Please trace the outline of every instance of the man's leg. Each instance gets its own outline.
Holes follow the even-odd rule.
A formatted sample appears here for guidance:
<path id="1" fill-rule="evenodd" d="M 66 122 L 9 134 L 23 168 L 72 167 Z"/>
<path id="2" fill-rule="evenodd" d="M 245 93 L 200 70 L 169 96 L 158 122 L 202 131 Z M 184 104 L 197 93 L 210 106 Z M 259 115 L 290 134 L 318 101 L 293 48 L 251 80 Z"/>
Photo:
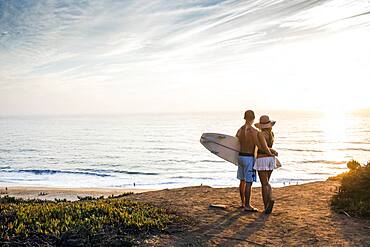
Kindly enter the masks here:
<path id="1" fill-rule="evenodd" d="M 254 158 L 253 157 L 248 160 L 248 164 L 246 166 L 246 180 L 245 199 L 246 203 L 245 210 L 248 211 L 255 211 L 259 210 L 255 208 L 251 205 L 250 200 L 251 202 L 252 185 L 254 181 L 256 181 L 255 175 L 255 171 L 253 169 L 254 162 Z"/>
<path id="2" fill-rule="evenodd" d="M 245 190 L 246 192 L 246 185 L 245 180 L 240 180 L 239 188 L 241 201 L 241 207 L 245 207 L 246 203 Z"/>
<path id="3" fill-rule="evenodd" d="M 245 197 L 245 206 L 247 209 L 252 208 L 250 204 L 251 194 L 252 182 L 246 182 Z"/>
<path id="4" fill-rule="evenodd" d="M 239 188 L 241 203 L 241 207 L 245 207 L 245 166 L 244 161 L 241 156 L 240 158 L 239 156 L 239 161 L 237 173 L 237 177 L 240 181 Z"/>

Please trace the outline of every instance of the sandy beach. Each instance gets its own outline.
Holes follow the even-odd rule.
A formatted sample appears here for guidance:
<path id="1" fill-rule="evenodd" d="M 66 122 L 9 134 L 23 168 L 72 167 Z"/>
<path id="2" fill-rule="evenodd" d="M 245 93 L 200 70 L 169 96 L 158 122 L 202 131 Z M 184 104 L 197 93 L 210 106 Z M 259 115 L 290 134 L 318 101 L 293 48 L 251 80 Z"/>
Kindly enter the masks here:
<path id="1" fill-rule="evenodd" d="M 153 190 L 148 189 L 137 189 L 103 188 L 69 188 L 47 187 L 33 187 L 17 186 L 12 187 L 4 187 L 0 188 L 0 196 L 7 195 L 13 197 L 27 199 L 39 199 L 44 200 L 65 199 L 71 201 L 78 200 L 78 197 L 85 197 L 87 196 L 98 197 L 102 196 L 107 197 L 113 195 L 118 195 L 131 192 L 134 193 L 141 193 L 151 191 Z"/>
<path id="2" fill-rule="evenodd" d="M 147 202 L 156 206 L 165 208 L 185 219 L 184 223 L 171 225 L 164 233 L 151 237 L 144 243 L 148 246 L 369 246 L 370 240 L 370 221 L 347 216 L 343 214 L 337 214 L 330 209 L 330 199 L 338 188 L 340 182 L 334 181 L 325 181 L 277 188 L 273 191 L 276 202 L 272 215 L 265 215 L 261 212 L 255 213 L 245 213 L 239 207 L 239 197 L 237 188 L 213 188 L 206 186 L 187 187 L 175 189 L 152 191 L 117 189 L 78 189 L 9 187 L 8 195 L 26 198 L 52 199 L 54 198 L 75 200 L 79 196 L 106 196 L 114 194 L 120 194 L 130 191 L 135 193 L 126 198 L 130 200 Z M 262 210 L 260 188 L 254 188 L 252 198 L 253 204 Z M 209 204 L 225 204 L 227 209 L 211 208 Z M 48 194 L 39 196 L 40 191 Z"/>
<path id="3" fill-rule="evenodd" d="M 274 196 L 276 201 L 273 213 L 267 216 L 262 213 L 246 213 L 239 209 L 239 197 L 237 188 L 220 188 L 216 189 L 206 186 L 157 191 L 132 195 L 130 199 L 150 202 L 158 206 L 167 208 L 191 219 L 191 226 L 186 228 L 176 227 L 169 229 L 168 234 L 154 237 L 148 241 L 148 246 L 278 246 L 369 246 L 370 240 L 370 221 L 351 217 L 333 212 L 330 208 L 330 199 L 338 188 L 340 182 L 334 181 L 309 183 L 273 189 Z M 253 188 L 252 202 L 255 206 L 262 210 L 260 188 Z M 208 207 L 212 204 L 223 204 L 227 206 L 226 210 Z"/>

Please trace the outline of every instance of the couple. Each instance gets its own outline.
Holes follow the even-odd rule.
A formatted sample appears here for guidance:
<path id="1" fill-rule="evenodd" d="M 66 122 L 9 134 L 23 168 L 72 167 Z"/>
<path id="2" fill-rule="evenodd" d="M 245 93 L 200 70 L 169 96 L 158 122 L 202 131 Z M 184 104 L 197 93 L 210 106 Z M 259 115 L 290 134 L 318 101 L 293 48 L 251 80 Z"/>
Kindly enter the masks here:
<path id="1" fill-rule="evenodd" d="M 262 194 L 265 211 L 266 214 L 270 214 L 273 208 L 274 202 L 272 199 L 272 189 L 269 180 L 273 169 L 277 168 L 276 161 L 277 152 L 272 147 L 274 140 L 274 135 L 272 131 L 272 126 L 274 126 L 275 122 L 270 120 L 268 116 L 265 115 L 260 117 L 260 122 L 255 124 L 259 131 L 252 126 L 255 118 L 254 112 L 251 110 L 247 110 L 244 115 L 245 123 L 237 132 L 236 136 L 239 140 L 240 144 L 239 162 L 238 166 L 237 177 L 240 181 L 239 189 L 242 205 L 245 211 L 252 212 L 256 212 L 259 210 L 250 205 L 251 191 L 252 183 L 256 181 L 256 170 L 262 185 Z M 257 149 L 257 156 L 255 160 L 255 152 Z"/>

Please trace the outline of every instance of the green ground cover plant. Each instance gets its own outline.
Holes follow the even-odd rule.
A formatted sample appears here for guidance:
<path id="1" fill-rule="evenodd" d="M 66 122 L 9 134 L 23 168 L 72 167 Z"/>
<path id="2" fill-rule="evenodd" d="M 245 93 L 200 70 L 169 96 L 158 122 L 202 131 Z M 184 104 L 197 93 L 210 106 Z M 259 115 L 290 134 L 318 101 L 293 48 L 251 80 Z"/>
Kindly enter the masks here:
<path id="1" fill-rule="evenodd" d="M 348 161 L 347 166 L 350 170 L 347 172 L 337 177 L 341 182 L 338 193 L 333 196 L 331 203 L 333 209 L 338 212 L 344 212 L 349 215 L 359 217 L 370 218 L 370 161 L 366 165 L 362 165 L 358 162 L 353 160 L 349 162 Z"/>
<path id="2" fill-rule="evenodd" d="M 4 197 L 0 199 L 0 245 L 6 245 L 13 246 L 14 243 L 27 243 L 63 246 L 126 246 L 135 245 L 140 238 L 145 238 L 145 235 L 163 230 L 172 222 L 176 221 L 177 217 L 167 212 L 163 209 L 157 208 L 145 203 L 129 201 L 122 197 L 112 198 L 83 198 L 83 200 L 73 202 L 60 200 L 56 201 L 27 200 L 17 199 L 10 197 Z"/>

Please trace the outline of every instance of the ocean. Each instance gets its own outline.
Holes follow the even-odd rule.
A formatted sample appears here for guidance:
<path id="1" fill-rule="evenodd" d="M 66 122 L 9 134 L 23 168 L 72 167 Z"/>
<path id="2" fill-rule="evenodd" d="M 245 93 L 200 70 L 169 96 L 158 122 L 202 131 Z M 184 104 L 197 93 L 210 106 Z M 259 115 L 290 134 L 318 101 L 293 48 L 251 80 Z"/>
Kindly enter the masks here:
<path id="1" fill-rule="evenodd" d="M 215 187 L 237 186 L 236 171 L 238 167 L 224 161 L 211 153 L 202 146 L 199 141 L 201 134 L 205 132 L 213 132 L 234 135 L 243 122 L 243 112 L 231 112 L 227 113 L 135 114 L 108 116 L 44 116 L 0 117 L 0 186 L 40 186 L 82 188 L 91 187 L 105 187 L 151 189 L 173 188 L 187 186 L 209 185 Z M 270 117 L 277 121 L 274 130 L 276 138 L 274 148 L 278 151 L 282 167 L 273 172 L 271 182 L 273 186 L 280 186 L 325 180 L 329 177 L 346 171 L 346 162 L 354 158 L 363 163 L 368 162 L 370 155 L 370 113 L 345 114 L 330 114 L 283 112 L 269 112 Z"/>

